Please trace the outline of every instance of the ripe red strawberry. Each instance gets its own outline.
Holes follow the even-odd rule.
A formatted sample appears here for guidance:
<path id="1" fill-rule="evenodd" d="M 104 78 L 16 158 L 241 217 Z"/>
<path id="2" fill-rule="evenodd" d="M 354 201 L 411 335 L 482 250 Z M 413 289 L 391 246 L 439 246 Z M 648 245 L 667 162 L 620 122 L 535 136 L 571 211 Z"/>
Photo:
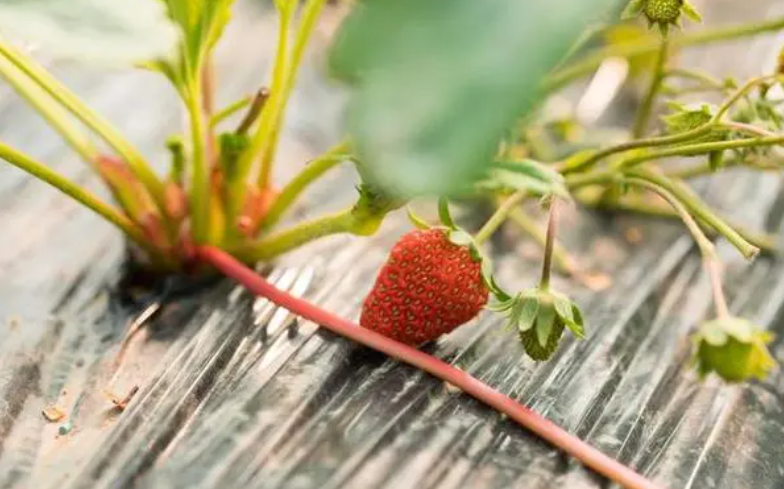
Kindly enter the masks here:
<path id="1" fill-rule="evenodd" d="M 489 292 L 482 279 L 480 261 L 473 258 L 468 248 L 451 242 L 446 231 L 442 229 L 428 229 L 409 232 L 395 244 L 386 263 L 381 270 L 372 290 L 365 300 L 360 321 L 361 326 L 410 345 L 417 345 L 434 340 L 476 317 L 488 300 Z"/>

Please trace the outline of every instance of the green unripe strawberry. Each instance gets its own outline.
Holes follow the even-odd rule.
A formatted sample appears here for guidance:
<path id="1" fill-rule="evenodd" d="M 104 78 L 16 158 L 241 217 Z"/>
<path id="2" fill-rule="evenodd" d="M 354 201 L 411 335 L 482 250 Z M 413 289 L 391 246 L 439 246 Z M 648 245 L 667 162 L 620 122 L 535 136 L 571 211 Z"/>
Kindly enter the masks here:
<path id="1" fill-rule="evenodd" d="M 744 343 L 730 337 L 725 344 L 721 346 L 716 346 L 703 342 L 699 347 L 698 355 L 701 363 L 706 369 L 706 371 L 714 371 L 721 377 L 730 382 L 740 382 L 752 376 L 751 364 L 750 360 L 753 353 L 754 346 L 749 343 Z"/>
<path id="2" fill-rule="evenodd" d="M 564 322 L 560 319 L 556 319 L 553 324 L 545 346 L 541 344 L 534 328 L 528 330 L 519 332 L 519 336 L 525 352 L 535 361 L 544 361 L 550 358 L 557 349 L 565 328 Z"/>
<path id="3" fill-rule="evenodd" d="M 643 13 L 648 20 L 652 23 L 667 24 L 676 24 L 681 14 L 681 8 L 683 4 L 683 0 L 648 0 L 643 8 Z"/>
<path id="4" fill-rule="evenodd" d="M 763 378 L 775 364 L 765 344 L 771 341 L 772 336 L 751 323 L 741 318 L 727 317 L 703 323 L 693 338 L 695 345 L 694 361 L 702 377 L 714 372 L 726 381 L 731 382 L 741 382 L 754 377 Z"/>
<path id="5" fill-rule="evenodd" d="M 518 294 L 514 297 L 507 296 L 489 308 L 494 311 L 507 313 L 507 326 L 516 330 L 526 354 L 536 361 L 543 361 L 549 359 L 556 350 L 566 328 L 569 328 L 578 339 L 584 337 L 584 326 L 582 314 L 576 304 L 563 294 L 546 288 L 534 288 Z"/>
<path id="6" fill-rule="evenodd" d="M 694 7 L 685 0 L 631 0 L 627 6 L 623 13 L 622 18 L 627 19 L 637 17 L 641 15 L 648 21 L 649 26 L 657 25 L 664 37 L 668 34 L 670 26 L 674 26 L 679 27 L 680 18 L 682 14 L 695 22 L 701 22 L 701 17 Z"/>

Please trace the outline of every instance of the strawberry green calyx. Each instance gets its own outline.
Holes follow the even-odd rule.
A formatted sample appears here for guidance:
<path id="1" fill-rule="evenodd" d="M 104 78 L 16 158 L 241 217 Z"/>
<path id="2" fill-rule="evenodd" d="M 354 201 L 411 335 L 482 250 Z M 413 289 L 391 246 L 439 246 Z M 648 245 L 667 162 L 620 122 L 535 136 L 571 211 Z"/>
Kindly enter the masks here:
<path id="1" fill-rule="evenodd" d="M 550 289 L 533 288 L 503 300 L 496 294 L 497 302 L 487 308 L 494 311 L 504 313 L 507 317 L 506 327 L 516 330 L 526 353 L 535 361 L 544 361 L 550 358 L 557 348 L 566 327 L 578 338 L 584 338 L 584 320 L 579 307 L 564 294 Z"/>
<path id="2" fill-rule="evenodd" d="M 482 271 L 482 279 L 487 285 L 488 279 L 492 274 L 489 265 L 489 260 L 483 256 L 480 247 L 480 243 L 468 232 L 457 225 L 451 215 L 447 198 L 441 197 L 438 202 L 438 210 L 443 229 L 449 241 L 455 245 L 467 248 L 472 259 L 476 262 L 483 264 Z M 415 226 L 421 229 L 422 224 L 426 225 L 421 219 L 414 217 L 410 210 L 408 211 L 409 219 L 413 218 L 418 220 L 422 223 Z M 429 229 L 428 225 L 425 229 Z"/>
<path id="3" fill-rule="evenodd" d="M 703 323 L 692 338 L 694 345 L 693 362 L 702 377 L 714 372 L 727 382 L 741 382 L 754 378 L 763 379 L 776 364 L 766 346 L 772 339 L 772 334 L 763 330 L 749 321 L 741 318 L 726 316 Z"/>
<path id="4" fill-rule="evenodd" d="M 694 22 L 701 22 L 701 16 L 693 6 L 686 0 L 631 0 L 622 14 L 623 19 L 637 18 L 642 14 L 648 22 L 649 26 L 657 25 L 663 36 L 668 36 L 670 26 L 680 27 L 680 19 L 682 14 Z"/>
<path id="5" fill-rule="evenodd" d="M 669 135 L 674 135 L 686 133 L 710 124 L 713 120 L 718 109 L 708 104 L 693 104 L 685 105 L 670 101 L 670 108 L 674 111 L 670 114 L 662 117 Z M 707 143 L 725 141 L 730 138 L 731 132 L 721 127 L 713 127 L 705 135 L 694 138 L 685 144 Z M 723 150 L 709 152 L 709 162 L 712 172 L 720 169 L 723 163 Z"/>
<path id="6" fill-rule="evenodd" d="M 416 214 L 410 206 L 406 206 L 406 213 L 407 217 L 413 226 L 418 229 L 423 230 L 431 229 L 430 223 L 429 225 L 426 220 Z"/>
<path id="7" fill-rule="evenodd" d="M 670 102 L 669 105 L 672 110 L 671 114 L 662 117 L 669 135 L 674 135 L 684 133 L 701 127 L 707 124 L 711 123 L 717 111 L 716 107 L 706 103 L 698 104 L 688 104 L 686 105 L 675 102 Z M 689 144 L 704 142 L 714 142 L 727 139 L 728 133 L 727 129 L 716 128 L 704 135 L 690 140 Z"/>

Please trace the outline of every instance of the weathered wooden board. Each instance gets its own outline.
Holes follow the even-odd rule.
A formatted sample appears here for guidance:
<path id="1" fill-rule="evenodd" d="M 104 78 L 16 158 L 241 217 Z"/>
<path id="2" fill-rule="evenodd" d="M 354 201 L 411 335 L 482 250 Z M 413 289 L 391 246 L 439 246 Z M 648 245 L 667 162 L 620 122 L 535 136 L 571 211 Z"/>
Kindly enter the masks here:
<path id="1" fill-rule="evenodd" d="M 229 283 L 215 284 L 186 296 L 172 297 L 133 341 L 119 372 L 112 363 L 129 323 L 158 301 L 161 296 L 118 293 L 124 247 L 117 233 L 62 196 L 9 167 L 0 165 L 0 450 L 0 488 L 252 487 L 301 488 L 603 487 L 603 481 L 489 409 L 424 374 L 359 347 L 253 298 Z M 700 384 L 688 367 L 688 332 L 705 316 L 709 305 L 708 287 L 689 239 L 676 224 L 580 213 L 565 218 L 566 241 L 587 267 L 612 275 L 612 286 L 599 294 L 573 283 L 559 282 L 584 304 L 590 326 L 588 342 L 566 341 L 554 360 L 538 366 L 524 358 L 516 341 L 489 315 L 427 348 L 481 378 L 668 487 L 775 488 L 784 486 L 784 379 L 778 371 L 765 382 L 732 387 L 710 380 Z M 403 219 L 393 218 L 373 240 L 334 239 L 319 243 L 285 259 L 270 275 L 278 285 L 309 297 L 333 311 L 354 317 L 392 240 L 406 227 Z M 162 160 L 161 141 L 177 128 L 181 117 L 173 93 L 152 74 L 91 72 L 80 67 L 58 66 L 59 75 L 129 134 L 151 158 Z M 321 80 L 317 53 L 303 75 L 289 122 L 282 167 L 286 173 L 336 139 L 340 94 Z M 224 47 L 220 70 L 227 83 L 224 101 L 250 90 L 265 77 L 275 25 L 259 10 L 247 5 Z M 783 334 L 780 314 L 784 296 L 784 261 L 764 259 L 747 266 L 724 246 L 732 308 Z M 783 209 L 778 178 L 737 172 L 703 183 L 708 199 L 748 226 L 778 230 Z M 2 88 L 0 136 L 79 180 L 95 184 L 86 170 L 22 103 Z M 747 77 L 773 58 L 778 40 L 770 36 L 751 42 L 728 44 L 725 51 L 700 50 L 683 56 L 694 65 Z M 538 272 L 537 261 L 524 258 L 531 251 L 508 231 L 493 243 L 503 279 L 511 287 L 529 285 Z M 784 13 L 781 2 L 713 0 L 707 8 L 710 22 L 732 22 Z M 338 205 L 351 198 L 351 172 L 338 172 L 312 196 L 319 205 Z M 103 390 L 124 394 L 136 384 L 141 388 L 125 412 L 114 412 Z M 58 405 L 68 415 L 67 422 L 49 423 L 40 414 L 46 405 Z M 644 245 L 631 245 L 624 237 L 631 226 L 643 234 Z M 778 341 L 772 351 L 783 362 L 784 351 Z"/>

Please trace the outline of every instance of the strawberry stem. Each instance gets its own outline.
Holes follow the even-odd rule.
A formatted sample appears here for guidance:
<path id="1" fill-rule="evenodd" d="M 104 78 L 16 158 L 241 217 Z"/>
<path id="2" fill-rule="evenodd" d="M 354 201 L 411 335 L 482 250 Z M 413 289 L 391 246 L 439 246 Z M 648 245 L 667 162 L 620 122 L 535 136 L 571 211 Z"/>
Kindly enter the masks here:
<path id="1" fill-rule="evenodd" d="M 270 91 L 265 87 L 258 90 L 252 99 L 248 110 L 240 122 L 235 132 L 241 135 L 246 134 L 257 120 L 270 96 Z"/>
<path id="2" fill-rule="evenodd" d="M 571 166 L 565 167 L 561 170 L 564 174 L 587 170 L 606 157 L 636 149 L 653 147 L 670 146 L 694 140 L 710 132 L 719 125 L 735 124 L 731 122 L 721 120 L 731 108 L 754 87 L 777 80 L 784 81 L 784 76 L 778 75 L 771 75 L 753 78 L 739 88 L 725 100 L 711 119 L 703 125 L 687 131 L 670 135 L 649 138 L 635 139 L 612 146 L 596 152 L 589 157 L 581 160 Z M 636 155 L 635 159 L 624 161 L 618 166 L 630 166 L 640 162 L 671 156 L 688 155 L 693 153 L 666 154 L 650 152 L 646 154 Z M 697 150 L 699 155 L 700 145 L 686 146 L 682 145 L 677 148 L 670 148 L 670 151 L 684 150 L 691 151 Z M 751 128 L 755 129 L 755 134 L 759 135 L 759 131 L 752 127 L 745 126 L 746 132 Z M 769 138 L 776 138 L 774 133 L 763 135 Z M 709 154 L 710 150 L 704 152 Z"/>
<path id="3" fill-rule="evenodd" d="M 635 139 L 642 137 L 646 132 L 653 107 L 665 77 L 665 69 L 668 58 L 669 46 L 669 37 L 665 35 L 661 39 L 659 49 L 657 53 L 656 62 L 648 90 L 642 104 L 639 108 L 633 129 L 632 134 Z"/>
<path id="4" fill-rule="evenodd" d="M 514 208 L 509 214 L 509 219 L 521 229 L 525 233 L 531 236 L 535 242 L 544 249 L 546 244 L 547 234 L 541 227 L 520 208 Z M 553 248 L 553 263 L 559 272 L 568 275 L 574 275 L 577 271 L 574 259 L 569 254 L 556 238 Z"/>
<path id="5" fill-rule="evenodd" d="M 438 207 L 439 219 L 443 225 L 451 230 L 456 230 L 457 226 L 454 221 L 452 217 L 450 212 L 448 199 L 444 197 L 440 197 L 438 201 Z"/>
<path id="6" fill-rule="evenodd" d="M 274 226 L 291 206 L 305 189 L 325 173 L 339 164 L 347 158 L 350 144 L 344 141 L 334 146 L 318 157 L 313 160 L 283 188 L 262 223 L 264 229 L 268 229 Z"/>
<path id="7" fill-rule="evenodd" d="M 668 190 L 654 183 L 637 178 L 627 178 L 625 182 L 647 189 L 656 193 L 669 203 L 680 217 L 695 240 L 703 258 L 704 265 L 709 275 L 717 317 L 722 318 L 729 317 L 729 311 L 723 289 L 721 277 L 721 264 L 714 245 L 707 237 L 684 205 Z"/>
<path id="8" fill-rule="evenodd" d="M 205 153 L 205 145 L 207 136 L 205 124 L 204 111 L 202 105 L 202 88 L 200 80 L 193 80 L 191 86 L 186 95 L 186 103 L 189 114 L 191 134 L 191 150 L 192 154 L 190 200 L 191 214 L 191 225 L 194 239 L 199 245 L 208 242 L 210 234 L 210 190 L 208 164 Z"/>
<path id="9" fill-rule="evenodd" d="M 53 128 L 60 134 L 68 145 L 79 154 L 82 159 L 95 168 L 95 164 L 98 158 L 98 152 L 85 135 L 75 127 L 67 112 L 61 107 L 39 86 L 30 82 L 28 77 L 5 57 L 0 56 L 0 74 L 18 94 L 26 100 L 47 122 Z"/>
<path id="10" fill-rule="evenodd" d="M 302 8 L 291 54 L 282 77 L 282 90 L 276 104 L 272 105 L 270 112 L 271 123 L 264 134 L 256 135 L 265 138 L 265 143 L 257 185 L 262 191 L 269 187 L 273 161 L 281 131 L 285 109 L 294 87 L 298 71 L 303 59 L 304 53 L 326 1 L 327 0 L 308 0 Z M 295 6 L 298 2 L 292 2 Z"/>
<path id="11" fill-rule="evenodd" d="M 272 81 L 264 108 L 261 112 L 255 134 L 252 137 L 250 147 L 244 151 L 237 163 L 236 172 L 227 183 L 227 194 L 229 198 L 227 209 L 227 221 L 230 227 L 229 232 L 236 226 L 239 215 L 244 205 L 247 191 L 247 180 L 259 156 L 266 154 L 266 146 L 270 144 L 269 137 L 276 119 L 275 115 L 281 102 L 285 82 L 286 68 L 288 64 L 288 51 L 290 28 L 297 2 L 274 2 L 279 16 L 277 49 L 272 76 Z M 261 168 L 259 178 L 266 173 L 264 185 L 269 184 L 269 174 L 272 168 Z"/>
<path id="12" fill-rule="evenodd" d="M 658 218 L 673 219 L 680 219 L 679 215 L 669 207 L 651 202 L 646 199 L 630 195 L 618 201 L 610 202 L 600 200 L 600 194 L 596 193 L 592 194 L 584 193 L 575 197 L 584 207 L 619 212 L 625 212 Z M 751 244 L 768 254 L 775 254 L 779 252 L 776 235 L 761 233 L 756 233 L 736 223 L 717 213 L 718 217 L 726 222 Z M 697 218 L 703 230 L 709 238 L 714 238 L 719 234 L 709 225 Z M 683 179 L 677 171 L 665 174 L 672 179 Z"/>
<path id="13" fill-rule="evenodd" d="M 617 57 L 630 58 L 655 53 L 660 46 L 658 41 L 643 40 L 604 47 L 587 54 L 577 61 L 555 71 L 545 80 L 543 88 L 549 91 L 555 91 L 582 77 L 590 74 L 607 58 Z M 732 40 L 764 33 L 778 31 L 784 28 L 784 15 L 767 20 L 757 22 L 703 29 L 690 32 L 673 38 L 671 43 L 676 47 L 682 47 L 702 45 L 722 41 Z"/>
<path id="14" fill-rule="evenodd" d="M 256 94 L 247 96 L 229 104 L 215 113 L 210 119 L 209 124 L 213 129 L 229 118 L 250 105 L 257 99 L 258 91 Z"/>
<path id="15" fill-rule="evenodd" d="M 739 233 L 720 217 L 713 212 L 706 204 L 689 189 L 676 180 L 672 180 L 661 174 L 645 169 L 639 169 L 626 173 L 632 178 L 636 177 L 654 184 L 658 187 L 665 189 L 675 197 L 693 215 L 713 228 L 735 246 L 746 259 L 753 259 L 759 252 L 759 248 L 751 244 Z"/>
<path id="16" fill-rule="evenodd" d="M 30 80 L 47 93 L 113 147 L 145 186 L 153 197 L 160 210 L 164 209 L 164 185 L 137 149 L 122 136 L 120 132 L 105 119 L 93 111 L 74 94 L 30 57 L 10 46 L 0 39 L 0 55 L 29 77 Z"/>
<path id="17" fill-rule="evenodd" d="M 0 142 L 0 157 L 16 167 L 45 182 L 92 210 L 117 227 L 138 244 L 147 250 L 152 252 L 141 230 L 126 216 L 85 189 L 69 180 L 45 165 L 31 158 L 22 152 Z"/>
<path id="18" fill-rule="evenodd" d="M 455 386 L 494 409 L 506 415 L 520 425 L 577 459 L 596 472 L 629 489 L 661 489 L 638 473 L 601 452 L 510 397 L 501 393 L 462 370 L 456 368 L 433 356 L 384 336 L 331 313 L 303 299 L 298 298 L 278 289 L 228 254 L 214 247 L 203 246 L 196 249 L 198 257 L 248 288 L 252 292 L 284 308 L 337 334 L 429 373 L 445 382 Z"/>
<path id="19" fill-rule="evenodd" d="M 234 250 L 234 254 L 247 263 L 269 260 L 319 238 L 337 234 L 346 233 L 363 236 L 373 235 L 377 230 L 386 214 L 387 210 L 374 211 L 362 205 L 356 205 L 333 214 L 329 214 L 307 221 L 300 223 L 251 243 L 243 245 Z"/>
<path id="20" fill-rule="evenodd" d="M 500 227 L 507 218 L 510 212 L 514 209 L 529 195 L 526 188 L 518 190 L 503 201 L 494 213 L 476 234 L 475 241 L 477 244 L 481 244 L 491 237 L 496 230 Z"/>
<path id="21" fill-rule="evenodd" d="M 551 275 L 552 261 L 555 244 L 557 229 L 557 198 L 552 196 L 549 209 L 548 222 L 544 250 L 544 254 L 542 267 L 542 271 L 539 288 L 544 291 L 549 290 L 550 281 Z"/>

